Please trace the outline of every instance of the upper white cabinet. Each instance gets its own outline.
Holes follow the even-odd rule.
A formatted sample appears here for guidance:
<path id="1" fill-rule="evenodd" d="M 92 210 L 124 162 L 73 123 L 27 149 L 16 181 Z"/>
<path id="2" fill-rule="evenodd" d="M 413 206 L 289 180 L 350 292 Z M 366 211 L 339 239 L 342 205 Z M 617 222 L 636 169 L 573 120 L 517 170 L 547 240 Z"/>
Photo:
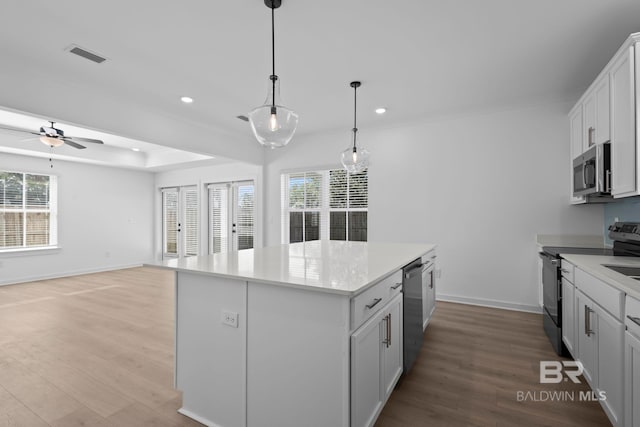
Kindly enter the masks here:
<path id="1" fill-rule="evenodd" d="M 569 170 L 571 171 L 570 178 L 570 184 L 571 204 L 577 204 L 586 203 L 586 199 L 585 196 L 573 196 L 573 166 L 572 162 L 574 158 L 583 153 L 584 149 L 583 124 L 583 104 L 577 104 L 570 114 L 570 161 Z"/>
<path id="2" fill-rule="evenodd" d="M 569 114 L 570 128 L 571 160 L 575 158 L 591 146 L 611 141 L 612 195 L 616 198 L 640 195 L 640 160 L 638 146 L 638 134 L 637 129 L 640 122 L 640 97 L 635 82 L 640 76 L 640 63 L 637 50 L 640 49 L 640 32 L 629 37 L 581 98 Z M 584 203 L 585 199 L 572 197 L 571 203 Z"/>
<path id="3" fill-rule="evenodd" d="M 635 45 L 625 48 L 614 61 L 611 68 L 612 122 L 612 192 L 615 198 L 638 195 L 637 167 L 638 163 L 636 129 L 636 100 L 634 76 L 635 60 Z"/>

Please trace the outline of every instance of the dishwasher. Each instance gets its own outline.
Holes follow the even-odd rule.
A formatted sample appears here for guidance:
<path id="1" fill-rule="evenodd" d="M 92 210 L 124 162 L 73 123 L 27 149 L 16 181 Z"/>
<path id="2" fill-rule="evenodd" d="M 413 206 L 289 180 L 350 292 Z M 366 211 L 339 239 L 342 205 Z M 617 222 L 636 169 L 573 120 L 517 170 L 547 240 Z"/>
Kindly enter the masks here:
<path id="1" fill-rule="evenodd" d="M 423 343 L 423 291 L 422 280 L 423 266 L 422 259 L 418 258 L 403 268 L 403 374 L 407 374 L 412 367 L 418 355 Z"/>

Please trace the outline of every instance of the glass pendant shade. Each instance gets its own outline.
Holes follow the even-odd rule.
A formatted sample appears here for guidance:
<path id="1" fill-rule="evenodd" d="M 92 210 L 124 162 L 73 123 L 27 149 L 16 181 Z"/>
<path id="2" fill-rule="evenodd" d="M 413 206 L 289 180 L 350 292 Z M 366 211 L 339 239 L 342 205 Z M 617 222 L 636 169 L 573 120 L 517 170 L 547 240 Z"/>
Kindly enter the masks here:
<path id="1" fill-rule="evenodd" d="M 267 147 L 274 148 L 282 147 L 288 144 L 291 140 L 297 127 L 299 115 L 292 110 L 286 107 L 282 106 L 280 98 L 280 85 L 277 79 L 275 83 L 275 90 L 273 90 L 272 81 L 270 80 L 268 94 L 264 104 L 251 110 L 248 114 L 249 121 L 254 135 L 259 143 Z"/>
<path id="2" fill-rule="evenodd" d="M 353 174 L 362 172 L 369 167 L 369 152 L 361 145 L 356 145 L 351 145 L 341 153 L 341 162 L 343 166 L 349 174 Z"/>
<path id="3" fill-rule="evenodd" d="M 39 138 L 41 142 L 48 146 L 58 147 L 64 144 L 64 142 L 62 139 L 51 137 L 46 136 L 42 136 Z"/>

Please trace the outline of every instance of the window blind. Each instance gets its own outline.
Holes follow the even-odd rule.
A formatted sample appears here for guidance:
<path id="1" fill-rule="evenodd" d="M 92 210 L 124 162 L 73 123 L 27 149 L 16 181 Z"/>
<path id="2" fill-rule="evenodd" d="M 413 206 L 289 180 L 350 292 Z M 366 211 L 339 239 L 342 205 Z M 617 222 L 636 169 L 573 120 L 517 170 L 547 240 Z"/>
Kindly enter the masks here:
<path id="1" fill-rule="evenodd" d="M 236 222 L 237 246 L 238 250 L 245 249 L 249 249 L 254 247 L 254 235 L 255 213 L 254 203 L 255 193 L 253 183 L 237 183 L 236 210 Z"/>
<path id="2" fill-rule="evenodd" d="M 184 239 L 184 256 L 197 256 L 199 253 L 199 225 L 198 214 L 199 210 L 198 201 L 198 193 L 196 187 L 190 188 L 184 190 L 184 204 L 185 208 L 184 217 L 182 228 Z"/>
<path id="3" fill-rule="evenodd" d="M 368 171 L 356 174 L 348 174 L 344 169 L 304 172 L 285 174 L 281 175 L 282 243 L 291 243 L 321 239 L 363 241 L 367 241 L 368 189 Z"/>
<path id="4" fill-rule="evenodd" d="M 53 246 L 57 245 L 57 177 L 52 175 L 45 175 L 16 172 L 0 171 L 0 250 L 5 250 Z"/>
<path id="5" fill-rule="evenodd" d="M 178 189 L 162 189 L 163 203 L 163 251 L 165 255 L 174 256 L 178 255 L 178 203 Z"/>
<path id="6" fill-rule="evenodd" d="M 208 186 L 209 198 L 209 253 L 229 252 L 229 243 L 228 232 L 230 223 L 229 218 L 229 213 L 230 207 L 228 202 L 229 198 L 229 187 L 224 184 L 212 184 Z"/>

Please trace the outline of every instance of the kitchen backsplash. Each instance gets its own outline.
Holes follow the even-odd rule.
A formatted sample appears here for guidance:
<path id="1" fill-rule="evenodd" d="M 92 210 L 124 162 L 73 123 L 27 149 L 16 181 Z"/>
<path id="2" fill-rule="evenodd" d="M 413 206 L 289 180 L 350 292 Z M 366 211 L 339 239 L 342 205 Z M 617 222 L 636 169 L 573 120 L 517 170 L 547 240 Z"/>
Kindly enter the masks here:
<path id="1" fill-rule="evenodd" d="M 616 217 L 619 221 L 640 222 L 640 197 L 634 197 L 630 198 L 626 198 L 620 201 L 604 204 L 604 228 L 605 244 L 611 245 L 612 241 L 608 237 L 608 227 L 615 222 Z"/>

